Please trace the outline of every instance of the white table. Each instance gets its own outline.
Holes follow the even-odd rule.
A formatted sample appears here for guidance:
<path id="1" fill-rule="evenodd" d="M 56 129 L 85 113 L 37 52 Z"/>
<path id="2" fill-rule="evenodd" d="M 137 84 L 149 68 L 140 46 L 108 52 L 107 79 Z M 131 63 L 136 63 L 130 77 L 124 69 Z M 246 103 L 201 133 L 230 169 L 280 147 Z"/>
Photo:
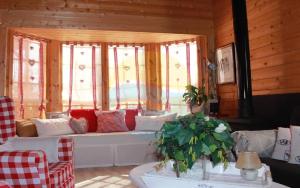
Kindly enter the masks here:
<path id="1" fill-rule="evenodd" d="M 147 163 L 139 166 L 131 170 L 129 176 L 133 184 L 139 188 L 147 188 L 147 187 L 144 183 L 141 177 L 147 172 L 153 170 L 153 166 L 157 164 L 157 162 L 153 162 L 151 163 Z M 273 182 L 272 187 L 270 188 L 289 188 L 286 186 L 282 185 L 278 183 Z"/>

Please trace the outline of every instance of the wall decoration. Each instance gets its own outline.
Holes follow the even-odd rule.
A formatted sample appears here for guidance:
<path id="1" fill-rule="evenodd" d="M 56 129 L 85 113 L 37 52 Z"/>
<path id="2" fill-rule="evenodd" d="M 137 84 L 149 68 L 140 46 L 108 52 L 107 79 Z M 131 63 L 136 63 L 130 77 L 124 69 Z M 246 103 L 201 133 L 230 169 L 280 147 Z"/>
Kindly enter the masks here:
<path id="1" fill-rule="evenodd" d="M 235 82 L 235 63 L 234 44 L 232 43 L 230 44 L 225 46 L 217 49 L 216 51 L 217 69 L 218 80 L 218 84 L 233 83 Z"/>

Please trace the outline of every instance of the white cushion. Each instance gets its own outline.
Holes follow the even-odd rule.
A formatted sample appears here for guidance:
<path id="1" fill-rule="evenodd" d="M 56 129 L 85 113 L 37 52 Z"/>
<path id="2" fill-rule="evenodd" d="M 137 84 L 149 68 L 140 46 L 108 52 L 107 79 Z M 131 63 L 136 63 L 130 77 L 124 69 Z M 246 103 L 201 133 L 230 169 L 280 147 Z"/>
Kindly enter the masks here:
<path id="1" fill-rule="evenodd" d="M 300 126 L 292 126 L 290 127 L 291 135 L 291 151 L 290 156 L 289 163 L 296 164 L 300 164 Z"/>
<path id="2" fill-rule="evenodd" d="M 162 115 L 166 113 L 165 111 L 161 111 L 147 110 L 143 110 L 142 112 L 142 116 L 157 116 Z"/>
<path id="3" fill-rule="evenodd" d="M 7 151 L 18 151 L 37 150 L 41 150 L 45 152 L 47 159 L 48 163 L 55 163 L 59 161 L 58 156 L 58 145 L 59 137 L 36 138 L 30 137 L 13 137 L 15 138 L 10 138 L 5 144 L 1 145 L 0 146 L 0 152 Z"/>
<path id="4" fill-rule="evenodd" d="M 11 140 L 11 144 L 13 148 L 13 150 L 23 151 L 30 150 L 41 150 L 45 152 L 47 159 L 48 162 L 50 163 L 54 163 L 59 162 L 58 155 L 58 147 L 59 137 L 46 137 L 42 138 L 24 137 L 21 137 Z"/>
<path id="5" fill-rule="evenodd" d="M 64 112 L 46 112 L 46 117 L 47 119 L 51 119 L 62 118 L 63 116 L 67 116 L 68 118 L 68 112 L 66 111 Z"/>
<path id="6" fill-rule="evenodd" d="M 236 144 L 235 147 L 235 152 L 237 153 L 245 151 L 253 151 L 257 152 L 260 157 L 271 157 L 272 153 L 274 149 L 276 138 L 276 130 L 263 130 L 259 131 L 237 131 L 231 134 Z"/>
<path id="7" fill-rule="evenodd" d="M 272 153 L 272 158 L 275 159 L 279 160 L 288 161 L 289 160 L 290 152 L 291 135 L 290 130 L 289 128 L 285 128 L 279 127 L 278 130 L 277 138 L 273 154 Z"/>
<path id="8" fill-rule="evenodd" d="M 64 118 L 59 118 L 55 119 L 34 119 L 34 123 L 35 123 L 38 135 L 39 136 L 51 136 L 58 135 L 73 134 L 73 130 L 70 128 L 69 124 L 69 120 Z"/>
<path id="9" fill-rule="evenodd" d="M 135 118 L 136 122 L 136 126 L 135 130 L 140 131 L 158 131 L 162 128 L 163 124 L 167 121 L 174 121 L 177 115 L 177 113 L 167 113 L 167 114 L 156 116 L 136 116 Z"/>
<path id="10" fill-rule="evenodd" d="M 13 151 L 14 150 L 12 144 L 11 146 L 11 142 L 12 141 L 8 140 L 3 144 L 1 145 L 0 143 L 0 152 L 11 151 Z"/>

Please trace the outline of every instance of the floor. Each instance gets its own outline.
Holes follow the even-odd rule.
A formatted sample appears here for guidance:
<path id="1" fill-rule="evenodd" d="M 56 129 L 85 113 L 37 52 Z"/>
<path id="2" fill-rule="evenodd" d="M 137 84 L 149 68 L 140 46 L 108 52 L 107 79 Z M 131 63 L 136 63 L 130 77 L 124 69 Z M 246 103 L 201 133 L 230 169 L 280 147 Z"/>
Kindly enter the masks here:
<path id="1" fill-rule="evenodd" d="M 107 167 L 95 168 L 77 169 L 75 170 L 76 188 L 136 188 L 136 187 L 132 185 L 130 180 L 129 179 L 128 175 L 130 170 L 136 166 L 127 166 L 125 167 Z"/>

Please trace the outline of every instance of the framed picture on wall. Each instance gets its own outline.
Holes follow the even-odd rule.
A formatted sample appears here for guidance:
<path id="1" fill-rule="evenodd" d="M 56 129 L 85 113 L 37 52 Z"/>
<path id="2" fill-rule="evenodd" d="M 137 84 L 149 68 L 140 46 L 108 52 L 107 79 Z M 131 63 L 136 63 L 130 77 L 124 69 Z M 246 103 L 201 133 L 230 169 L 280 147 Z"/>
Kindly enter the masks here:
<path id="1" fill-rule="evenodd" d="M 217 49 L 216 52 L 217 67 L 218 83 L 219 84 L 234 83 L 235 81 L 235 63 L 234 44 L 232 43 L 230 44 L 225 46 Z"/>

